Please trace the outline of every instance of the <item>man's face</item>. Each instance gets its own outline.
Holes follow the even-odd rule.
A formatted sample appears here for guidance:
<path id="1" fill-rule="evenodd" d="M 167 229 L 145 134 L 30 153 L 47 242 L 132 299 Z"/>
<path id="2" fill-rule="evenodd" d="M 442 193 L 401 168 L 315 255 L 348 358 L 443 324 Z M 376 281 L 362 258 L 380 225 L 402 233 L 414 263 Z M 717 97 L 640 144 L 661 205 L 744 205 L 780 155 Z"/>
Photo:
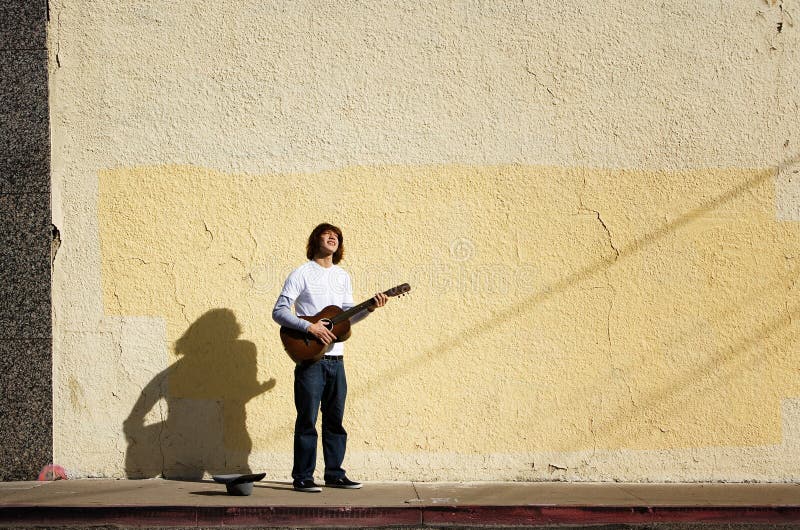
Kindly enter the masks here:
<path id="1" fill-rule="evenodd" d="M 328 252 L 331 254 L 335 253 L 338 249 L 339 245 L 339 239 L 337 234 L 332 230 L 325 230 L 320 236 L 319 242 L 320 244 L 320 249 Z"/>

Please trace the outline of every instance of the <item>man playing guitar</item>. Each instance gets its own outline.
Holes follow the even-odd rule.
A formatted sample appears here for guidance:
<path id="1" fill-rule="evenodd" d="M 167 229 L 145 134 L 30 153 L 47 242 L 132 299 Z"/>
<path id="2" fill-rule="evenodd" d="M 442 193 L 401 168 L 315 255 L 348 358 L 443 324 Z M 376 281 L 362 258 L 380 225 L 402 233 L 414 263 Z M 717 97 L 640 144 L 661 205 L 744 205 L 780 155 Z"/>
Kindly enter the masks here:
<path id="1" fill-rule="evenodd" d="M 273 319 L 281 325 L 311 334 L 325 345 L 325 354 L 320 361 L 297 362 L 294 373 L 294 395 L 297 414 L 294 435 L 294 461 L 292 473 L 294 490 L 306 492 L 318 492 L 322 490 L 313 481 L 318 437 L 315 426 L 318 412 L 322 410 L 322 441 L 325 466 L 324 478 L 326 486 L 353 489 L 359 489 L 362 484 L 349 480 L 341 466 L 345 455 L 347 434 L 342 424 L 347 388 L 343 359 L 343 345 L 322 320 L 312 323 L 297 316 L 290 311 L 293 303 L 298 316 L 313 316 L 327 306 L 336 305 L 346 310 L 354 306 L 350 275 L 338 265 L 344 254 L 342 231 L 337 227 L 324 222 L 315 228 L 308 238 L 306 254 L 309 261 L 294 270 L 287 278 L 273 310 Z M 384 306 L 389 298 L 385 293 L 377 293 L 371 306 L 351 317 L 350 322 L 354 324 L 376 308 Z"/>

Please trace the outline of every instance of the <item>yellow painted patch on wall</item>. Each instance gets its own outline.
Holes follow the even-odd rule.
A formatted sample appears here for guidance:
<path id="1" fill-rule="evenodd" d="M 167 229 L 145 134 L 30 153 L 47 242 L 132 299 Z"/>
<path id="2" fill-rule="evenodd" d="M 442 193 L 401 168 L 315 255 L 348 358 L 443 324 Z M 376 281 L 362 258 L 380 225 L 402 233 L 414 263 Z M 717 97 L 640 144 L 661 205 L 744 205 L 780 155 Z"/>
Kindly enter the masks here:
<path id="1" fill-rule="evenodd" d="M 348 418 L 351 442 L 371 451 L 486 454 L 599 449 L 656 449 L 777 444 L 781 439 L 780 401 L 800 394 L 798 259 L 800 225 L 775 220 L 774 169 L 709 169 L 674 172 L 521 166 L 442 166 L 355 167 L 315 174 L 233 175 L 201 167 L 167 166 L 112 169 L 101 172 L 99 213 L 104 307 L 107 315 L 157 316 L 165 318 L 170 359 L 165 396 L 171 407 L 202 411 L 203 421 L 222 423 L 226 448 L 235 452 L 291 453 L 293 364 L 282 350 L 270 311 L 287 273 L 305 260 L 304 247 L 309 230 L 324 220 L 344 229 L 346 254 L 343 264 L 352 275 L 358 301 L 401 282 L 411 282 L 412 291 L 358 325 L 346 347 L 350 386 Z"/>

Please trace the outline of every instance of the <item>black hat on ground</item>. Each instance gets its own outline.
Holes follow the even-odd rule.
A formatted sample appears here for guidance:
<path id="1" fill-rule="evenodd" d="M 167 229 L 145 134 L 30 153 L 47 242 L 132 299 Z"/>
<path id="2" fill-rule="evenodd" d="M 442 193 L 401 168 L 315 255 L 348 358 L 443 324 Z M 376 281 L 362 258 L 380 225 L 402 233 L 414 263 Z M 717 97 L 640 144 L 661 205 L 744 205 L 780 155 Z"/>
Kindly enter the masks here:
<path id="1" fill-rule="evenodd" d="M 225 484 L 229 495 L 240 496 L 248 496 L 252 494 L 253 488 L 253 482 L 260 481 L 265 477 L 266 473 L 258 473 L 256 474 L 237 474 L 213 475 L 212 477 L 215 482 Z"/>

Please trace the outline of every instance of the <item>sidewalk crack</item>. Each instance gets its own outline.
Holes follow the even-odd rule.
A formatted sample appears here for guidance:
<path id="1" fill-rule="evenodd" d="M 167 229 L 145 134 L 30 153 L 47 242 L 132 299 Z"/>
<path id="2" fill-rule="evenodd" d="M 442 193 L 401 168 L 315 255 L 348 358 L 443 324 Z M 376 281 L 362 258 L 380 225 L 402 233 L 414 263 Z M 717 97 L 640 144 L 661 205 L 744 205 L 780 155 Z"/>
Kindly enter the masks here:
<path id="1" fill-rule="evenodd" d="M 426 517 L 426 510 L 422 503 L 422 500 L 416 487 L 416 483 L 412 481 L 411 484 L 415 494 L 416 498 L 416 506 L 419 511 L 419 523 L 421 527 L 426 527 L 425 515 Z"/>
<path id="2" fill-rule="evenodd" d="M 417 501 L 421 501 L 421 499 L 415 484 L 412 480 L 411 484 L 413 489 L 416 496 Z"/>

